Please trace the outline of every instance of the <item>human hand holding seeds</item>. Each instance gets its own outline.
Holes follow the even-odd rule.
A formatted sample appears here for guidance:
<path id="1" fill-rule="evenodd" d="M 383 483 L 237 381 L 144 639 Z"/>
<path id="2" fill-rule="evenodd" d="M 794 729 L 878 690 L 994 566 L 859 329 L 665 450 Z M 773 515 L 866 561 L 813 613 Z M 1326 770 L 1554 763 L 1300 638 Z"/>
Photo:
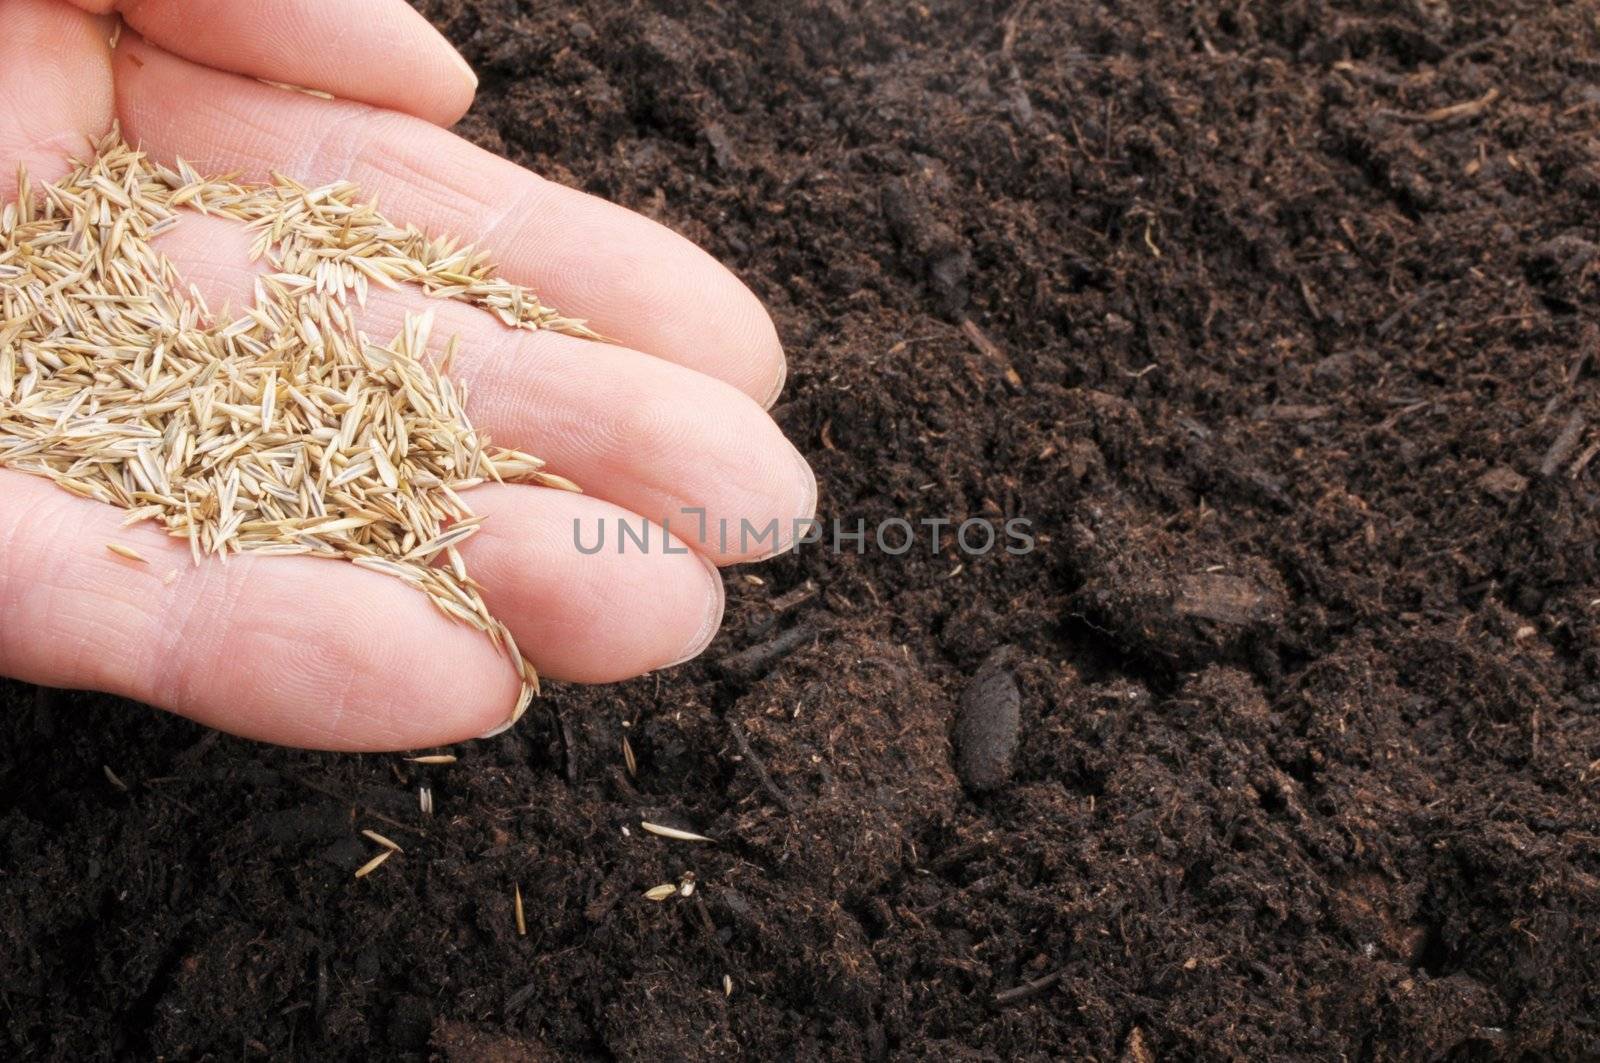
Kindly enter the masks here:
<path id="1" fill-rule="evenodd" d="M 707 256 L 649 220 L 532 175 L 443 131 L 469 104 L 475 82 L 460 57 L 400 0 L 274 0 L 232 5 L 166 0 L 122 4 L 128 25 L 117 35 L 108 0 L 0 0 L 0 201 L 14 196 L 13 163 L 40 182 L 55 179 L 114 123 L 157 161 L 261 182 L 277 171 L 310 186 L 350 179 L 395 222 L 475 242 L 498 264 L 502 275 L 616 342 L 604 345 L 551 331 L 512 331 L 476 307 L 374 288 L 358 325 L 376 338 L 402 333 L 406 315 L 435 310 L 434 336 L 462 338 L 453 374 L 472 387 L 471 415 L 497 445 L 534 453 L 585 488 L 585 496 L 532 485 L 483 485 L 468 500 L 487 522 L 460 550 L 490 607 L 543 676 L 591 683 L 623 679 L 699 653 L 719 624 L 723 593 L 714 565 L 743 561 L 682 510 L 789 528 L 814 509 L 815 483 L 803 460 L 763 411 L 783 384 L 783 355 L 770 321 L 752 294 Z M 325 558 L 240 556 L 193 565 L 187 544 L 148 524 L 122 528 L 124 513 L 16 471 L 0 469 L 0 672 L 38 683 L 113 691 L 252 738 L 340 750 L 402 748 L 459 740 L 495 729 L 518 694 L 516 673 L 480 633 L 446 619 L 414 591 L 381 575 Z M 248 261 L 252 235 L 236 222 L 187 214 L 157 245 L 213 305 L 248 305 L 259 268 Z M 638 520 L 668 521 L 688 552 L 641 551 L 580 553 L 573 528 Z M 261 79 L 304 87 L 335 100 L 264 84 Z M 124 543 L 149 565 L 106 550 Z"/>

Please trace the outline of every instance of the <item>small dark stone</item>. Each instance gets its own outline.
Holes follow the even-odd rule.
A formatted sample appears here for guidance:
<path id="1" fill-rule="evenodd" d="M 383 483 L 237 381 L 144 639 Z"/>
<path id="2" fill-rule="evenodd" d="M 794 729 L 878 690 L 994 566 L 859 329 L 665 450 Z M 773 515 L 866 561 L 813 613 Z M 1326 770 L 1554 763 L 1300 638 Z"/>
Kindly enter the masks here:
<path id="1" fill-rule="evenodd" d="M 969 683 L 961 699 L 954 736 L 957 772 L 962 782 L 970 792 L 980 793 L 1001 787 L 1009 781 L 1019 740 L 1021 695 L 1009 666 L 1015 650 L 1004 646 L 989 656 Z"/>

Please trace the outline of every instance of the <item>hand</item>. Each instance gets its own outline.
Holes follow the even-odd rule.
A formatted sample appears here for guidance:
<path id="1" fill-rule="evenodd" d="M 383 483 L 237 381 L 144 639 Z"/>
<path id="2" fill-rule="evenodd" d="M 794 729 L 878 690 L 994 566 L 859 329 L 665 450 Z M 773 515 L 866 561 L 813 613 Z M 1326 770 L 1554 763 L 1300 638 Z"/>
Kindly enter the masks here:
<path id="1" fill-rule="evenodd" d="M 722 619 L 722 583 L 715 567 L 774 552 L 774 542 L 719 544 L 715 520 L 778 522 L 787 549 L 795 520 L 812 515 L 817 491 L 810 469 L 765 413 L 784 382 L 783 353 L 769 317 L 743 284 L 690 243 L 634 213 L 537 177 L 444 131 L 469 105 L 476 81 L 453 49 L 400 0 L 126 0 L 0 0 L 0 200 L 14 196 L 13 163 L 48 181 L 118 119 L 127 139 L 162 161 L 263 181 L 274 170 L 311 184 L 351 179 L 395 221 L 479 243 L 512 279 L 617 343 L 507 330 L 478 310 L 409 293 L 375 296 L 361 323 L 372 336 L 394 336 L 407 310 L 437 309 L 436 337 L 463 337 L 455 372 L 472 384 L 474 419 L 497 443 L 537 454 L 588 491 L 582 496 L 540 487 L 487 485 L 468 497 L 489 522 L 462 550 L 490 605 L 543 676 L 587 683 L 619 680 L 698 655 Z M 472 738 L 501 724 L 517 695 L 514 672 L 480 633 L 446 621 L 414 590 L 336 560 L 244 556 L 194 567 L 185 544 L 150 524 L 122 530 L 122 511 L 73 497 L 41 479 L 0 469 L 0 672 L 40 684 L 98 689 L 157 705 L 231 732 L 279 743 L 350 750 L 410 748 Z M 253 275 L 245 232 L 229 223 L 192 215 L 161 246 L 213 306 L 247 301 Z M 616 522 L 667 521 L 685 553 L 665 553 L 656 527 L 649 553 L 615 551 Z M 609 547 L 588 556 L 574 546 L 575 520 L 589 545 L 604 521 Z M 153 564 L 132 566 L 106 551 L 112 541 L 136 546 Z M 263 84 L 258 77 L 324 91 L 336 102 Z M 121 8 L 128 24 L 112 50 L 113 8 Z M 709 513 L 706 541 L 686 508 Z"/>

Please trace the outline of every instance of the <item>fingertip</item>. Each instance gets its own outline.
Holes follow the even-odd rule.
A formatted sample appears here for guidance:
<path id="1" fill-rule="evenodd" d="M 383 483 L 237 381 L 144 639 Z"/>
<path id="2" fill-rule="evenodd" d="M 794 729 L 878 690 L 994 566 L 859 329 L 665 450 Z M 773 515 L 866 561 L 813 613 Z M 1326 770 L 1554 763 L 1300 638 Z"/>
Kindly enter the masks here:
<path id="1" fill-rule="evenodd" d="M 721 627 L 726 607 L 726 591 L 720 570 L 712 559 L 696 552 L 696 557 L 707 574 L 709 592 L 705 618 L 700 627 L 681 653 L 661 667 L 674 667 L 698 657 L 709 647 Z"/>
<path id="2" fill-rule="evenodd" d="M 780 347 L 776 357 L 777 365 L 776 373 L 764 398 L 760 399 L 762 408 L 769 411 L 775 406 L 786 385 L 788 376 L 788 364 L 786 356 Z"/>

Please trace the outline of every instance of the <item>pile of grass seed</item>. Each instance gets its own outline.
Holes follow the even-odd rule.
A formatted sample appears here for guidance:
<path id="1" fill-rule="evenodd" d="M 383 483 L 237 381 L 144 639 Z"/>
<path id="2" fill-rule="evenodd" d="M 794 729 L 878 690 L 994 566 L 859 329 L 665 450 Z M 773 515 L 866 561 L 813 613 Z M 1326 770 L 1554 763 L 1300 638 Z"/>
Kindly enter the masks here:
<path id="1" fill-rule="evenodd" d="M 576 490 L 531 455 L 492 447 L 467 417 L 467 388 L 448 376 L 455 340 L 437 362 L 426 357 L 433 314 L 407 318 L 402 334 L 379 344 L 358 331 L 354 315 L 372 287 L 415 286 L 431 296 L 473 303 L 515 329 L 550 329 L 593 338 L 581 323 L 559 316 L 525 289 L 497 278 L 481 254 L 390 223 L 347 182 L 311 189 L 279 176 L 269 185 L 247 185 L 156 164 L 112 133 L 64 181 L 35 188 L 21 174 L 17 200 L 0 211 L 0 466 L 48 478 L 68 492 L 127 510 L 127 524 L 153 520 L 189 543 L 196 563 L 238 552 L 343 559 L 421 590 L 444 615 L 485 632 L 515 665 L 524 687 L 507 725 L 520 717 L 537 690 L 537 678 L 505 626 L 491 615 L 457 548 L 481 527 L 462 495 L 485 481 L 523 481 Z M 266 264 L 251 307 L 236 319 L 218 320 L 151 242 L 180 222 L 185 209 L 236 220 L 255 234 L 251 257 Z"/>

